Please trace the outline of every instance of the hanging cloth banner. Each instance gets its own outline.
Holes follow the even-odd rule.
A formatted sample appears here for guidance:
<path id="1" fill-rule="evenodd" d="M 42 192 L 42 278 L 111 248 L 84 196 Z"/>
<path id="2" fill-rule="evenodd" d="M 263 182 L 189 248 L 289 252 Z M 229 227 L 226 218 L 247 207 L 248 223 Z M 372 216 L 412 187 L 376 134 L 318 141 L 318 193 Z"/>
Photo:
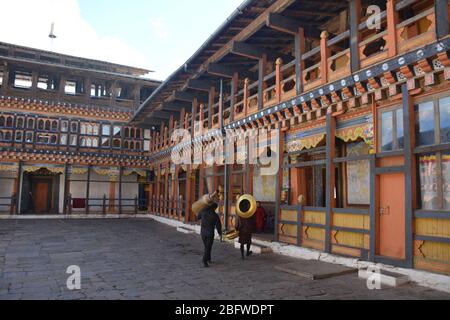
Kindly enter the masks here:
<path id="1" fill-rule="evenodd" d="M 136 174 L 141 177 L 147 177 L 147 172 L 145 170 L 132 168 L 130 169 L 126 169 L 123 171 L 123 175 L 125 176 L 129 176 L 133 174 Z"/>
<path id="2" fill-rule="evenodd" d="M 71 167 L 70 172 L 70 174 L 77 175 L 83 175 L 87 173 L 88 172 L 88 168 L 86 167 Z"/>
<path id="3" fill-rule="evenodd" d="M 110 177 L 110 181 L 117 181 L 120 174 L 120 172 L 119 168 L 103 167 L 95 167 L 92 169 L 96 174 L 104 176 L 108 176 Z"/>
<path id="4" fill-rule="evenodd" d="M 19 165 L 16 163 L 0 163 L 0 172 L 4 172 L 17 174 L 19 170 Z"/>
<path id="5" fill-rule="evenodd" d="M 315 148 L 325 139 L 326 135 L 326 133 L 319 133 L 321 134 L 311 135 L 307 135 L 307 136 L 300 134 L 294 134 L 290 136 L 288 136 L 287 149 L 288 153 L 301 151 L 306 149 L 307 150 Z"/>
<path id="6" fill-rule="evenodd" d="M 336 137 L 340 139 L 345 142 L 354 142 L 361 138 L 370 148 L 370 152 L 371 154 L 375 153 L 374 146 L 374 127 L 372 118 L 368 116 L 361 118 L 352 120 L 342 123 L 338 124 L 338 127 L 336 131 Z"/>
<path id="7" fill-rule="evenodd" d="M 60 167 L 41 165 L 30 165 L 28 166 L 24 166 L 23 171 L 27 173 L 34 173 L 42 169 L 44 169 L 54 174 L 64 174 L 65 172 L 65 167 Z"/>

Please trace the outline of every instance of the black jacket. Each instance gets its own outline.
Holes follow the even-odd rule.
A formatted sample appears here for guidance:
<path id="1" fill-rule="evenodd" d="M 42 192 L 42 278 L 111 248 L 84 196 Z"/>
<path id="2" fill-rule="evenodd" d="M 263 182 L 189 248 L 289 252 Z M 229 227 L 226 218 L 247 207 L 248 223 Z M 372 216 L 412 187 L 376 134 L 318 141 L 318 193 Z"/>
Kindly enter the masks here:
<path id="1" fill-rule="evenodd" d="M 222 226 L 220 218 L 212 209 L 208 208 L 201 211 L 198 216 L 198 219 L 201 220 L 201 236 L 206 237 L 210 237 L 214 238 L 214 229 L 216 229 L 219 235 L 222 236 Z"/>

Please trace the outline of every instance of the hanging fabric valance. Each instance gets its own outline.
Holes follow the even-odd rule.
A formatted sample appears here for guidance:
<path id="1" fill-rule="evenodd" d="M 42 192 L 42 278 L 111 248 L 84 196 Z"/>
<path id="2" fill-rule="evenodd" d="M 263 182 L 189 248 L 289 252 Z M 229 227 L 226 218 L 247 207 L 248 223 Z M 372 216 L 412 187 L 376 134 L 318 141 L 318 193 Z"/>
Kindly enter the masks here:
<path id="1" fill-rule="evenodd" d="M 302 150 L 315 148 L 325 139 L 326 135 L 325 133 L 324 133 L 316 135 L 310 136 L 303 138 L 292 140 L 287 143 L 287 151 L 289 152 L 293 152 L 302 151 Z"/>
<path id="2" fill-rule="evenodd" d="M 365 143 L 371 147 L 370 153 L 375 153 L 374 146 L 374 127 L 372 123 L 366 123 L 368 124 L 341 129 L 336 131 L 336 137 L 340 139 L 345 142 L 354 142 L 358 140 L 358 139 L 362 139 Z"/>
<path id="3" fill-rule="evenodd" d="M 0 164 L 0 172 L 15 173 L 17 174 L 19 170 L 19 165 L 16 163 L 4 163 Z"/>
<path id="4" fill-rule="evenodd" d="M 113 181 L 118 181 L 119 176 L 120 174 L 120 172 L 119 168 L 101 167 L 95 167 L 92 169 L 96 174 L 104 176 L 108 176 L 110 177 L 110 181 L 115 182 Z"/>
<path id="5" fill-rule="evenodd" d="M 88 168 L 86 167 L 71 167 L 70 172 L 71 174 L 78 175 L 83 175 L 87 173 L 88 172 Z"/>
<path id="6" fill-rule="evenodd" d="M 146 171 L 141 169 L 132 168 L 130 169 L 126 169 L 123 171 L 123 175 L 125 176 L 129 176 L 133 174 L 136 174 L 141 177 L 147 177 L 147 173 Z"/>
<path id="7" fill-rule="evenodd" d="M 65 167 L 61 167 L 45 166 L 46 165 L 40 166 L 42 165 L 37 166 L 33 166 L 29 165 L 31 166 L 24 166 L 23 171 L 27 173 L 34 173 L 42 169 L 44 169 L 54 174 L 64 174 L 65 172 Z"/>

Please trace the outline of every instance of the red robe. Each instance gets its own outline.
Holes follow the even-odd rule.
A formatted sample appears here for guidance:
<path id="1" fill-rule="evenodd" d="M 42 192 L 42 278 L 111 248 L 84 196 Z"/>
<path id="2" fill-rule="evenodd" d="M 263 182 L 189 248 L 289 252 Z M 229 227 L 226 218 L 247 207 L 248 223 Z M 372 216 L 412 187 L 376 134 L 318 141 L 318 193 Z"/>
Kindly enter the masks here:
<path id="1" fill-rule="evenodd" d="M 264 208 L 262 207 L 258 207 L 256 213 L 255 212 L 256 220 L 256 225 L 257 231 L 263 231 L 265 228 L 266 224 L 267 214 Z"/>

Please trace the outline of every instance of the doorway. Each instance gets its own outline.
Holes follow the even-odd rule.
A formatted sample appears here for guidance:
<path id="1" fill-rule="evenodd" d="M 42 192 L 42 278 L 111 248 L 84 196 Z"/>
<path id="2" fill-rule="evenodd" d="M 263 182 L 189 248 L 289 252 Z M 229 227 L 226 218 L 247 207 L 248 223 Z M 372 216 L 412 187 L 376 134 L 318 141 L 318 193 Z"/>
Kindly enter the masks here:
<path id="1" fill-rule="evenodd" d="M 404 173 L 384 174 L 379 176 L 379 197 L 376 209 L 378 230 L 377 237 L 377 256 L 395 260 L 406 260 L 406 246 L 405 242 L 406 230 L 405 221 L 406 217 L 405 200 L 405 177 Z"/>
<path id="2" fill-rule="evenodd" d="M 24 173 L 22 189 L 21 210 L 21 214 L 57 214 L 59 210 L 59 196 L 60 174 L 54 174 L 45 169 L 40 169 L 39 171 L 28 173 Z"/>

